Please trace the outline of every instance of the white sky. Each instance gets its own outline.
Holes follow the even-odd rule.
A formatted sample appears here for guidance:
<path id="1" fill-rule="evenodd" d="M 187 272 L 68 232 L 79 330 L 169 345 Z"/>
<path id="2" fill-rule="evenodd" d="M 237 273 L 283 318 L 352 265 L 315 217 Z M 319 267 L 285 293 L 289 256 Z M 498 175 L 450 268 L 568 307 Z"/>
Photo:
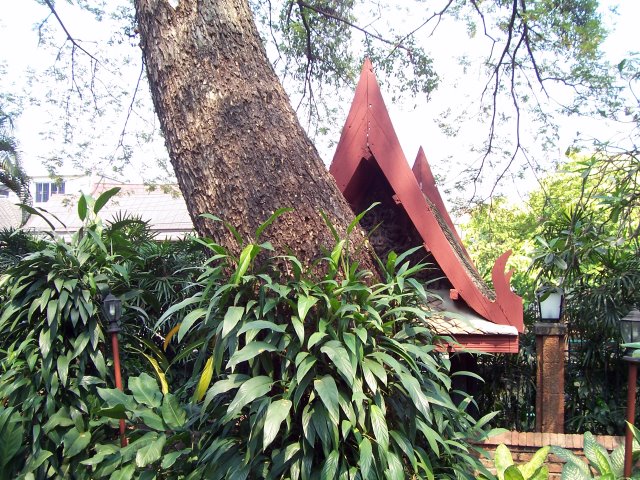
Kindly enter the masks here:
<path id="1" fill-rule="evenodd" d="M 449 186 L 456 180 L 455 168 L 451 158 L 465 165 L 477 162 L 481 155 L 470 152 L 469 144 L 478 141 L 486 131 L 479 130 L 477 125 L 462 126 L 462 134 L 456 138 L 446 137 L 436 124 L 441 112 L 452 106 L 463 106 L 477 97 L 480 88 L 486 80 L 481 76 L 479 68 L 469 70 L 462 77 L 456 58 L 464 54 L 472 56 L 487 53 L 481 40 L 469 41 L 463 24 L 450 22 L 441 26 L 437 37 L 426 40 L 426 47 L 434 57 L 436 69 L 441 76 L 441 86 L 433 94 L 430 102 L 418 101 L 414 108 L 414 98 L 403 104 L 390 105 L 390 96 L 383 91 L 391 117 L 408 160 L 412 163 L 418 148 L 422 144 L 436 174 L 445 175 Z M 48 82 L 43 70 L 53 64 L 51 52 L 38 47 L 38 38 L 32 26 L 47 15 L 47 9 L 30 0 L 4 2 L 3 16 L 0 22 L 0 64 L 5 63 L 7 74 L 0 79 L 0 92 L 23 91 L 35 97 L 44 105 L 43 99 L 38 97 L 39 81 Z M 45 129 L 52 116 L 51 110 L 41 107 L 26 107 L 18 122 L 17 138 L 21 147 L 23 161 L 31 175 L 43 174 L 42 158 L 60 150 L 61 136 L 44 139 L 37 132 Z M 640 16 L 640 0 L 609 0 L 602 3 L 606 6 L 618 4 L 619 17 L 611 17 L 603 7 L 605 20 L 611 32 L 606 44 L 606 50 L 611 61 L 617 64 L 629 51 L 638 50 L 637 20 Z M 90 15 L 69 10 L 66 2 L 56 2 L 62 17 L 74 36 L 84 40 L 104 41 L 116 25 L 106 20 L 102 26 L 92 21 Z M 116 118 L 97 118 L 88 130 L 99 132 L 96 139 L 87 138 L 86 150 L 105 157 L 115 148 L 124 120 L 123 116 Z M 124 171 L 125 178 L 134 181 L 152 176 L 156 159 L 166 155 L 160 141 L 141 143 L 134 158 L 134 166 Z M 550 160 L 557 160 L 571 143 L 577 131 L 594 136 L 608 130 L 601 121 L 578 121 L 574 119 L 562 124 L 560 141 Z M 128 69 L 123 67 L 119 72 L 123 77 L 119 80 L 114 74 L 112 81 L 121 83 L 131 91 L 136 82 L 139 67 L 134 66 Z M 506 186 L 504 192 L 516 199 L 536 184 L 530 180 Z M 333 150 L 319 142 L 319 149 L 326 163 L 330 162 Z M 139 56 L 138 49 L 125 45 L 111 47 L 121 49 L 134 59 Z M 26 87 L 27 70 L 35 71 L 37 80 L 33 87 Z M 154 114 L 147 112 L 146 120 L 136 118 L 131 122 L 154 122 Z M 105 173 L 109 173 L 109 166 L 101 162 L 98 167 L 102 166 Z M 345 117 L 351 97 L 347 96 L 347 104 L 343 105 Z M 66 166 L 59 173 L 72 173 Z M 55 21 L 50 20 L 50 28 L 57 28 Z M 91 52 L 93 44 L 87 42 L 86 46 Z M 339 129 L 334 140 L 339 136 Z"/>

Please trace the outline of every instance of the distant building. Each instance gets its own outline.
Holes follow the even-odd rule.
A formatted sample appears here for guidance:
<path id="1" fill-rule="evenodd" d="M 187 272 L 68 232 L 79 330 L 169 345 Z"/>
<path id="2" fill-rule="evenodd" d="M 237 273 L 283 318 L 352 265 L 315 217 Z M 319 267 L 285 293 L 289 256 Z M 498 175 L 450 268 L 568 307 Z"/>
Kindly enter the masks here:
<path id="1" fill-rule="evenodd" d="M 38 209 L 55 228 L 53 233 L 67 239 L 83 225 L 77 213 L 77 204 L 82 191 L 96 198 L 102 193 L 114 187 L 119 187 L 121 191 L 104 206 L 99 215 L 106 223 L 129 214 L 147 221 L 158 239 L 178 239 L 193 231 L 193 226 L 186 205 L 177 185 L 167 185 L 151 187 L 141 184 L 128 184 L 101 176 L 64 175 L 57 178 L 45 177 L 32 177 L 30 187 L 34 209 Z M 14 205 L 20 201 L 11 191 L 4 196 L 0 189 L 0 228 L 20 226 L 20 208 Z M 36 232 L 52 232 L 51 226 L 42 218 L 33 214 L 24 226 L 25 230 Z"/>

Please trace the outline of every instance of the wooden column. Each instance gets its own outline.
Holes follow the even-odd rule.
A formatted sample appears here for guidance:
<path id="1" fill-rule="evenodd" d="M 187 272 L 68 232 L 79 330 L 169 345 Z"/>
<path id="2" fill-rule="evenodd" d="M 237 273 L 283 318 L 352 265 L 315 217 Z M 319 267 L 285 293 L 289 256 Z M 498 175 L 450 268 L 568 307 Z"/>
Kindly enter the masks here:
<path id="1" fill-rule="evenodd" d="M 533 326 L 536 337 L 537 374 L 536 407 L 536 431 L 546 433 L 564 433 L 564 381 L 566 334 L 567 329 L 566 325 L 558 323 L 537 323 Z"/>

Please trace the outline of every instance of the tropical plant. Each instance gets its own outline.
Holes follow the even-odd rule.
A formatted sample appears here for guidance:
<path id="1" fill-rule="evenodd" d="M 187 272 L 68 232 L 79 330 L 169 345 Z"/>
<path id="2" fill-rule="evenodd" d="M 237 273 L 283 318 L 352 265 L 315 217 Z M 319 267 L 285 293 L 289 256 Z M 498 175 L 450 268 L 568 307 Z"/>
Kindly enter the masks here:
<path id="1" fill-rule="evenodd" d="M 533 454 L 532 458 L 527 463 L 520 465 L 515 465 L 511 453 L 506 445 L 500 444 L 496 449 L 494 455 L 494 466 L 498 480 L 546 480 L 549 476 L 549 471 L 545 463 L 551 448 L 547 446 L 541 448 Z M 486 478 L 481 475 L 480 479 Z"/>
<path id="2" fill-rule="evenodd" d="M 640 279 L 639 244 L 633 233 L 638 221 L 632 212 L 622 205 L 624 199 L 635 198 L 638 189 L 635 177 L 627 170 L 611 170 L 611 178 L 605 178 L 595 167 L 608 164 L 604 159 L 572 158 L 557 172 L 543 180 L 541 188 L 529 195 L 527 208 L 506 205 L 500 201 L 491 207 L 480 208 L 473 212 L 473 219 L 467 223 L 472 241 L 469 251 L 480 263 L 479 271 L 485 271 L 491 266 L 492 256 L 508 246 L 515 248 L 517 257 L 530 259 L 531 267 L 516 278 L 516 287 L 525 300 L 525 323 L 530 326 L 537 317 L 531 307 L 538 285 L 549 281 L 561 284 L 565 292 L 564 318 L 568 327 L 569 360 L 566 366 L 568 380 L 565 385 L 566 399 L 566 431 L 581 433 L 588 431 L 605 434 L 621 434 L 624 428 L 624 395 L 625 383 L 620 344 L 619 321 L 640 299 Z M 481 373 L 487 380 L 480 397 L 481 411 L 501 410 L 496 425 L 523 430 L 533 428 L 534 399 L 531 373 L 535 371 L 535 358 L 533 354 L 533 334 L 529 332 L 521 337 L 522 350 L 518 356 L 480 357 Z"/>
<path id="3" fill-rule="evenodd" d="M 22 204 L 31 205 L 31 196 L 29 188 L 29 178 L 22 166 L 18 152 L 18 146 L 16 141 L 12 134 L 13 124 L 11 116 L 0 109 L 0 183 L 16 194 Z M 28 218 L 28 212 L 23 209 L 22 224 L 24 224 Z"/>
<path id="4" fill-rule="evenodd" d="M 99 223 L 87 223 L 69 244 L 57 239 L 43 244 L 43 248 L 28 255 L 7 270 L 0 279 L 0 286 L 7 301 L 2 307 L 0 315 L 0 395 L 14 422 L 27 432 L 21 461 L 12 462 L 9 468 L 24 474 L 31 473 L 39 478 L 56 476 L 63 477 L 70 475 L 75 457 L 82 458 L 86 445 L 107 435 L 100 427 L 100 422 L 92 423 L 89 414 L 99 400 L 96 394 L 96 386 L 105 385 L 108 376 L 100 314 L 100 298 L 108 289 L 108 268 L 114 260 L 100 238 Z M 108 192 L 96 200 L 93 210 L 95 215 L 113 192 Z"/>
<path id="5" fill-rule="evenodd" d="M 194 469 L 195 458 L 192 454 L 197 436 L 191 431 L 188 413 L 175 395 L 161 391 L 156 380 L 152 377 L 144 373 L 139 376 L 129 378 L 128 385 L 129 395 L 117 389 L 108 389 L 98 388 L 98 394 L 106 405 L 95 412 L 97 416 L 119 419 L 126 418 L 130 428 L 127 445 L 121 448 L 112 442 L 95 444 L 90 447 L 96 454 L 80 463 L 90 468 L 81 472 L 78 478 L 92 479 L 97 478 L 197 478 L 188 473 Z"/>
<path id="6" fill-rule="evenodd" d="M 562 478 L 581 480 L 585 480 L 597 478 L 609 480 L 616 480 L 624 478 L 624 465 L 625 449 L 624 445 L 620 445 L 610 454 L 603 446 L 598 443 L 593 435 L 589 432 L 585 432 L 583 447 L 584 455 L 589 463 L 585 463 L 583 459 L 579 457 L 570 451 L 559 447 L 551 447 L 551 452 L 566 462 L 562 471 Z M 638 430 L 634 428 L 633 457 L 634 464 L 640 457 L 640 446 L 638 443 Z M 632 473 L 632 478 L 637 478 L 640 471 L 636 468 Z"/>
<path id="7" fill-rule="evenodd" d="M 124 264 L 133 250 L 133 245 L 121 236 L 122 242 L 108 241 L 114 238 L 105 236 L 104 227 L 97 214 L 118 189 L 106 191 L 96 199 L 83 194 L 78 204 L 78 213 L 84 224 L 68 243 L 60 239 L 36 242 L 32 251 L 16 261 L 0 278 L 0 294 L 5 301 L 0 309 L 0 395 L 8 422 L 14 431 L 24 431 L 22 446 L 2 473 L 13 479 L 18 474 L 31 474 L 38 478 L 80 476 L 79 463 L 90 456 L 89 445 L 108 443 L 114 437 L 107 418 L 93 416 L 102 402 L 98 389 L 111 382 L 106 356 L 107 352 L 102 325 L 101 303 L 105 294 L 119 286 Z M 127 362 L 129 372 L 137 374 L 136 368 L 147 370 L 153 363 L 151 357 L 148 363 Z M 147 338 L 141 338 L 134 343 L 138 348 L 146 342 L 153 345 Z M 161 378 L 162 371 L 158 368 L 155 372 Z"/>
<path id="8" fill-rule="evenodd" d="M 42 240 L 20 229 L 8 228 L 0 229 L 0 273 L 2 273 L 11 266 L 16 264 L 21 258 L 42 248 L 43 242 Z"/>
<path id="9" fill-rule="evenodd" d="M 292 255 L 272 255 L 270 243 L 258 243 L 261 232 L 282 212 L 278 212 L 256 231 L 255 242 L 244 245 L 238 258 L 211 241 L 203 241 L 213 253 L 200 280 L 204 289 L 166 311 L 157 325 L 174 324 L 167 340 L 184 345 L 179 356 L 191 355 L 194 359 L 193 405 L 199 409 L 196 426 L 203 434 L 197 470 L 206 478 L 406 478 L 473 478 L 473 471 L 486 471 L 474 456 L 470 439 L 484 437 L 483 428 L 492 414 L 477 422 L 465 410 L 470 398 L 456 406 L 450 396 L 449 361 L 437 351 L 437 340 L 426 326 L 427 311 L 423 308 L 428 295 L 420 283 L 411 278 L 423 265 L 410 266 L 406 259 L 413 251 L 398 256 L 393 253 L 383 267 L 388 274 L 384 282 L 368 285 L 369 274 L 349 260 L 350 241 L 336 237 L 336 247 L 308 268 Z"/>
<path id="10" fill-rule="evenodd" d="M 295 478 L 348 476 L 352 478 L 472 478 L 475 470 L 490 475 L 480 464 L 470 440 L 483 438 L 490 415 L 476 422 L 466 410 L 472 399 L 452 402 L 448 359 L 437 351 L 440 340 L 428 331 L 424 306 L 428 293 L 412 276 L 423 266 L 408 263 L 410 252 L 391 256 L 382 267 L 387 276 L 383 282 L 371 284 L 371 275 L 349 259 L 357 247 L 336 236 L 336 247 L 307 268 L 292 255 L 275 255 L 269 243 L 258 243 L 262 233 L 284 210 L 265 221 L 237 258 L 210 240 L 197 239 L 213 256 L 198 265 L 199 251 L 190 244 L 172 248 L 143 242 L 137 250 L 127 236 L 138 229 L 126 229 L 123 235 L 108 231 L 96 215 L 116 190 L 94 199 L 83 194 L 77 211 L 85 223 L 69 244 L 59 239 L 43 241 L 35 251 L 20 259 L 0 277 L 0 292 L 8 301 L 0 307 L 0 439 L 10 443 L 12 448 L 0 448 L 0 457 L 6 477 L 63 478 Z M 127 392 L 111 389 L 100 303 L 108 291 L 120 294 L 131 317 L 123 316 L 125 368 L 130 378 Z M 145 262 L 147 252 L 172 252 L 182 261 L 184 276 L 176 272 L 174 288 L 140 293 L 158 257 Z M 126 417 L 130 445 L 117 448 L 115 421 Z M 168 295 L 157 303 L 166 310 L 153 331 L 148 325 L 156 318 L 146 295 L 161 297 L 164 290 Z M 132 317 L 144 318 L 146 323 L 128 324 Z"/>

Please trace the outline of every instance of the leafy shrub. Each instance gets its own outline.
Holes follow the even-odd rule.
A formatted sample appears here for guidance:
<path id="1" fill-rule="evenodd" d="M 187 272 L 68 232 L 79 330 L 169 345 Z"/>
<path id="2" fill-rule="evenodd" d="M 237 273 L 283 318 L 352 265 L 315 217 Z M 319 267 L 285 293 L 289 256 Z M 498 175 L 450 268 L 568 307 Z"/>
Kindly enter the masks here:
<path id="1" fill-rule="evenodd" d="M 219 245 L 207 243 L 213 255 L 202 278 L 203 290 L 168 310 L 158 324 L 174 321 L 172 334 L 188 353 L 196 350 L 193 402 L 199 407 L 198 428 L 203 434 L 198 469 L 206 478 L 407 478 L 473 478 L 473 472 L 484 469 L 473 455 L 470 439 L 484 436 L 482 429 L 489 416 L 477 423 L 465 411 L 469 398 L 457 406 L 450 398 L 449 361 L 437 352 L 436 341 L 424 323 L 429 313 L 423 309 L 427 295 L 422 285 L 410 277 L 422 267 L 409 265 L 405 255 L 391 255 L 385 266 L 387 277 L 384 282 L 368 285 L 368 274 L 349 261 L 349 241 L 338 239 L 334 249 L 308 269 L 294 257 L 286 255 L 259 260 L 272 249 L 269 244 L 248 243 L 237 259 Z"/>
<path id="2" fill-rule="evenodd" d="M 91 423 L 90 412 L 101 402 L 96 393 L 96 387 L 104 384 L 108 376 L 105 358 L 104 335 L 100 318 L 100 297 L 108 288 L 108 273 L 114 259 L 100 238 L 100 223 L 89 223 L 68 244 L 60 240 L 43 243 L 42 248 L 21 259 L 1 277 L 0 286 L 7 301 L 0 311 L 0 397 L 16 429 L 21 428 L 25 433 L 21 457 L 8 465 L 9 472 L 32 473 L 36 478 L 69 476 L 77 457 L 82 459 L 86 446 L 111 434 L 99 428 L 107 421 Z M 112 192 L 108 192 L 95 203 L 97 211 Z"/>
<path id="3" fill-rule="evenodd" d="M 494 463 L 498 480 L 547 480 L 549 476 L 548 466 L 544 465 L 550 451 L 550 447 L 546 446 L 539 449 L 526 464 L 519 465 L 515 465 L 511 453 L 506 445 L 500 444 L 496 449 L 494 456 Z"/>
<path id="4" fill-rule="evenodd" d="M 597 478 L 616 480 L 625 478 L 623 474 L 624 466 L 625 446 L 621 445 L 614 450 L 611 454 L 601 445 L 596 440 L 594 436 L 590 432 L 586 432 L 583 437 L 584 454 L 590 464 L 585 463 L 582 459 L 568 450 L 558 447 L 551 447 L 551 452 L 562 459 L 566 462 L 562 471 L 562 478 L 581 480 L 585 480 Z M 640 449 L 638 443 L 638 432 L 634 427 L 633 458 L 634 464 L 640 457 Z M 632 473 L 632 478 L 638 478 L 638 470 L 637 467 Z"/>
<path id="5" fill-rule="evenodd" d="M 83 195 L 78 211 L 85 224 L 69 243 L 59 239 L 29 243 L 29 250 L 17 257 L 0 278 L 0 298 L 5 300 L 0 308 L 0 402 L 13 430 L 23 430 L 23 444 L 12 460 L 3 457 L 0 462 L 8 462 L 0 477 L 15 478 L 19 472 L 40 478 L 78 476 L 77 464 L 92 454 L 87 449 L 92 445 L 110 441 L 115 437 L 107 418 L 93 416 L 102 402 L 97 389 L 112 384 L 108 362 L 110 355 L 105 340 L 101 307 L 103 297 L 108 291 L 128 293 L 122 296 L 128 304 L 123 333 L 126 371 L 134 375 L 154 367 L 153 372 L 163 379 L 163 367 L 148 352 L 161 352 L 152 339 L 150 327 L 157 320 L 148 304 L 162 295 L 148 285 L 144 285 L 144 299 L 140 301 L 143 280 L 149 276 L 143 245 L 130 242 L 126 221 L 121 221 L 117 227 L 125 229 L 125 234 L 120 234 L 115 225 L 106 230 L 96 215 L 115 192 L 114 188 L 96 199 Z M 130 322 L 130 314 L 144 311 L 147 322 Z M 177 292 L 173 299 L 164 298 L 163 302 L 170 305 L 180 296 Z M 174 291 L 184 294 L 184 285 L 175 285 Z M 173 247 L 173 251 L 180 252 L 180 244 Z M 135 240 L 142 234 L 137 229 Z M 12 234 L 8 241 L 19 237 Z"/>
<path id="6" fill-rule="evenodd" d="M 399 256 L 392 254 L 382 267 L 387 278 L 377 283 L 348 258 L 353 248 L 348 239 L 336 239 L 336 247 L 311 266 L 304 266 L 292 255 L 276 255 L 268 243 L 258 243 L 261 233 L 281 212 L 265 222 L 237 258 L 208 239 L 199 240 L 213 255 L 201 264 L 184 261 L 183 275 L 170 271 L 169 289 L 142 289 L 150 265 L 141 254 L 155 249 L 144 241 L 137 250 L 126 235 L 108 233 L 95 216 L 112 191 L 95 200 L 85 196 L 78 209 L 86 224 L 68 245 L 60 240 L 47 242 L 40 250 L 25 257 L 3 275 L 0 288 L 11 301 L 0 308 L 0 363 L 1 435 L 21 440 L 14 449 L 0 449 L 0 462 L 8 466 L 1 474 L 34 478 L 317 478 L 473 478 L 475 471 L 485 471 L 470 440 L 483 438 L 490 415 L 477 422 L 465 411 L 472 399 L 452 402 L 448 358 L 438 352 L 438 341 L 426 327 L 425 289 L 413 276 L 422 266 L 407 262 L 411 251 Z M 111 383 L 99 305 L 106 291 L 120 292 L 129 314 L 145 321 L 128 326 L 125 317 L 123 350 L 141 354 L 124 359 L 130 376 L 127 393 L 105 387 Z M 130 445 L 120 449 L 115 426 L 118 418 L 127 418 Z M 154 329 L 150 328 L 155 308 L 167 308 Z"/>

